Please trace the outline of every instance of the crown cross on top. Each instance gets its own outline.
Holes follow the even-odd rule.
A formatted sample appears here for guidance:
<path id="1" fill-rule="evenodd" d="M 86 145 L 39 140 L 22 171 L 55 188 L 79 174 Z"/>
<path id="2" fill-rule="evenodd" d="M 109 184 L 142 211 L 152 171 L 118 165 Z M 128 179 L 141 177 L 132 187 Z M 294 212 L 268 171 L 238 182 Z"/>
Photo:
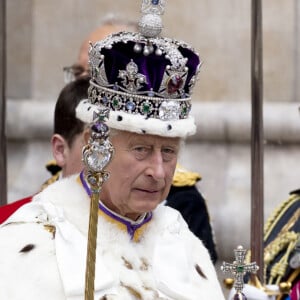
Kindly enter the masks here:
<path id="1" fill-rule="evenodd" d="M 165 4 L 165 0 L 143 0 L 142 3 L 142 8 L 141 10 L 143 14 L 147 14 L 152 13 L 156 14 L 161 15 L 164 13 Z"/>
<path id="2" fill-rule="evenodd" d="M 136 92 L 141 88 L 142 84 L 147 84 L 147 82 L 146 77 L 142 74 L 138 73 L 138 66 L 134 63 L 132 59 L 131 60 L 128 64 L 127 63 L 126 70 L 119 70 L 119 74 L 118 77 L 122 79 L 123 86 L 128 90 L 131 92 L 135 93 Z"/>
<path id="3" fill-rule="evenodd" d="M 254 262 L 247 264 L 245 262 L 246 248 L 245 250 L 242 246 L 238 246 L 234 251 L 235 255 L 235 261 L 232 263 L 223 262 L 223 266 L 222 264 L 221 269 L 224 273 L 230 273 L 234 278 L 234 287 L 236 291 L 236 295 L 234 296 L 234 300 L 237 299 L 241 299 L 245 300 L 246 298 L 242 292 L 244 284 L 244 282 L 243 278 L 246 273 L 256 273 L 259 268 L 256 264 L 256 262 Z"/>

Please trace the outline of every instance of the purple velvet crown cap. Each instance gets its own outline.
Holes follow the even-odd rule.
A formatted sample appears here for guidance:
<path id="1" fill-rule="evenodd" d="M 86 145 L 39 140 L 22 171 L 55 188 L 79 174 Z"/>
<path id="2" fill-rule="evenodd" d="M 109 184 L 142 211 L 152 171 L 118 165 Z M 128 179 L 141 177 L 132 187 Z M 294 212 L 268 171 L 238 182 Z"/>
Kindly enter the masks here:
<path id="1" fill-rule="evenodd" d="M 90 55 L 103 56 L 103 60 L 95 65 L 92 57 L 90 60 L 92 78 L 98 85 L 107 87 L 110 85 L 116 88 L 124 87 L 120 75 L 120 71 L 126 70 L 127 65 L 132 61 L 137 66 L 137 73 L 145 76 L 145 83 L 141 84 L 140 88 L 133 92 L 141 93 L 146 92 L 145 95 L 151 96 L 152 90 L 157 97 L 168 98 L 186 98 L 191 95 L 200 64 L 200 58 L 187 44 L 169 39 L 156 38 L 150 41 L 152 53 L 145 55 L 143 51 L 136 52 L 136 45 L 143 47 L 147 47 L 143 40 L 137 42 L 136 35 L 132 34 L 133 39 L 132 41 L 125 39 L 112 44 L 110 47 L 102 47 L 106 42 L 94 45 L 94 49 L 90 53 Z M 107 83 L 100 77 L 98 71 L 103 62 Z M 113 40 L 120 35 L 115 34 L 108 37 L 107 40 Z M 174 59 L 178 60 L 180 59 L 186 62 L 174 63 Z M 161 42 L 162 40 L 166 49 L 161 49 Z M 173 55 L 173 64 L 169 58 Z M 175 48 L 179 51 L 173 54 Z M 174 57 L 179 55 L 183 57 L 178 58 Z"/>

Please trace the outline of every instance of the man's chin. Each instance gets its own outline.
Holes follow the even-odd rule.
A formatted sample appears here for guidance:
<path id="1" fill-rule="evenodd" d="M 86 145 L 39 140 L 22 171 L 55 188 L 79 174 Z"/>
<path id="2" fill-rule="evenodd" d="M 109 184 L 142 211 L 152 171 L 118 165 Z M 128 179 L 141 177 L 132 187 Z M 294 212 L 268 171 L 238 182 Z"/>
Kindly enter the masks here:
<path id="1" fill-rule="evenodd" d="M 140 214 L 152 211 L 153 210 L 162 202 L 160 200 L 159 202 L 156 198 L 156 200 L 148 201 L 144 203 L 139 203 L 136 207 L 136 212 L 137 210 Z"/>

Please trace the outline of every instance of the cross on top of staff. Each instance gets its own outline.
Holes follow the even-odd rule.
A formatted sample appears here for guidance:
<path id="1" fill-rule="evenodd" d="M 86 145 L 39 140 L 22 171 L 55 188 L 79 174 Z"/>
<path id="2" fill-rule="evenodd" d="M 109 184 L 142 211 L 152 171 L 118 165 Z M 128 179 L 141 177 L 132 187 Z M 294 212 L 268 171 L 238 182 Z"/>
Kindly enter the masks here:
<path id="1" fill-rule="evenodd" d="M 233 275 L 234 279 L 234 286 L 237 295 L 242 293 L 244 282 L 243 278 L 246 273 L 256 273 L 259 268 L 256 263 L 257 262 L 254 262 L 247 264 L 245 262 L 246 248 L 245 250 L 242 246 L 238 246 L 234 251 L 235 255 L 235 259 L 233 263 L 231 263 L 223 262 L 223 266 L 222 264 L 221 269 L 224 273 L 229 273 Z"/>

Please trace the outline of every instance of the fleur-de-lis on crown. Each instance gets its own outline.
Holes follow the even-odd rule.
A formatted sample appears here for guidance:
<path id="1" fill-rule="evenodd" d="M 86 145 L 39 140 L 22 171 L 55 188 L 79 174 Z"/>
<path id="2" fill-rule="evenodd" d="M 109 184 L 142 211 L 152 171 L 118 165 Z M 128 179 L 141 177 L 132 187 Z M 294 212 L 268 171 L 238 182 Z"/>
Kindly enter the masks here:
<path id="1" fill-rule="evenodd" d="M 131 60 L 127 65 L 125 70 L 120 70 L 119 73 L 118 77 L 122 79 L 122 83 L 125 88 L 131 92 L 135 93 L 136 92 L 141 88 L 142 84 L 146 84 L 147 82 L 146 77 L 142 74 L 138 73 L 138 66 Z"/>

